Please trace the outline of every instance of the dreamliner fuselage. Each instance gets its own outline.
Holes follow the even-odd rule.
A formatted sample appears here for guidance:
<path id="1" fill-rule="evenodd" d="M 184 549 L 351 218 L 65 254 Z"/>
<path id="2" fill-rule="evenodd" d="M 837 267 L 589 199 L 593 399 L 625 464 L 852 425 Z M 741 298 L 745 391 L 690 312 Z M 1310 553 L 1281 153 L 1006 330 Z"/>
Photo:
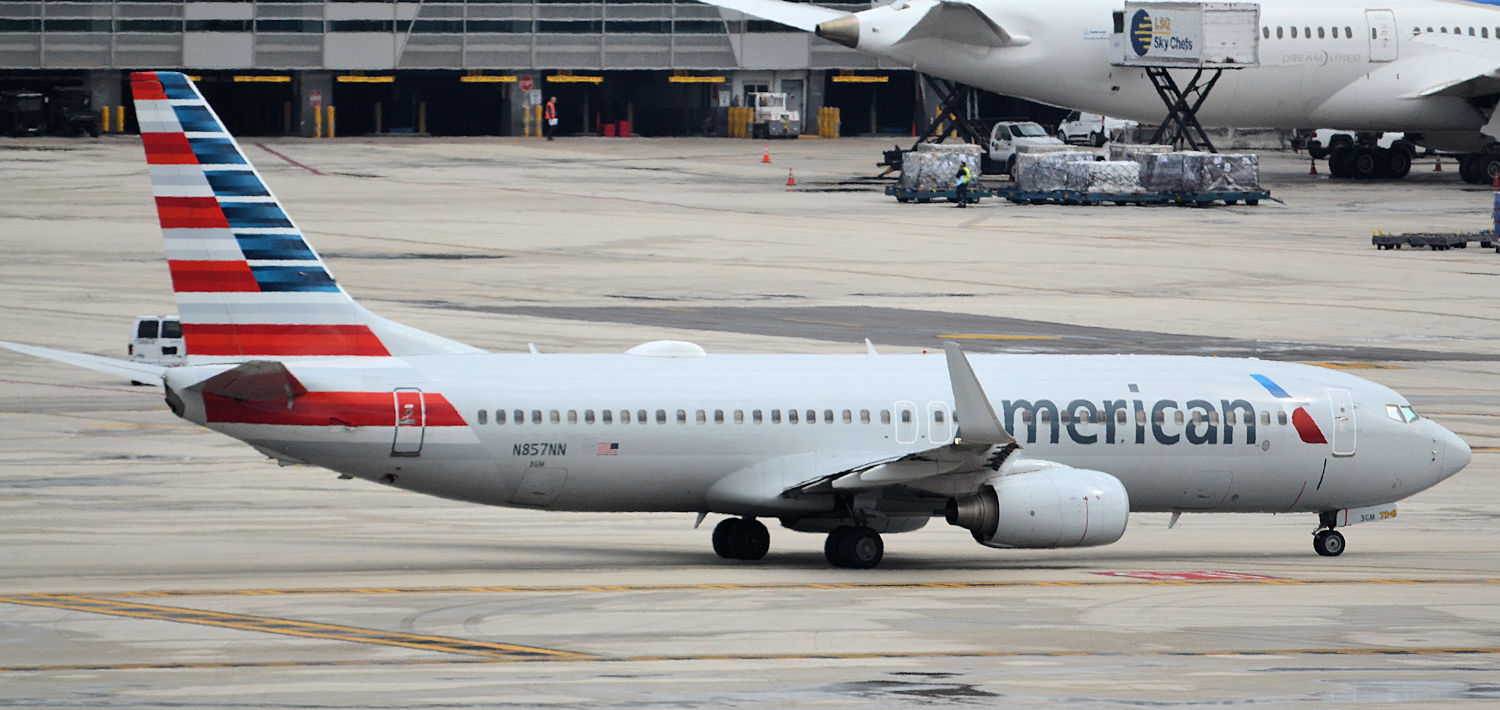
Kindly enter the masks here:
<path id="1" fill-rule="evenodd" d="M 310 393 L 292 400 L 247 403 L 189 396 L 184 417 L 249 443 L 272 455 L 435 495 L 487 504 L 574 510 L 722 512 L 746 514 L 814 514 L 832 508 L 831 496 L 777 497 L 778 493 L 831 472 L 946 445 L 963 434 L 942 356 L 745 355 L 668 358 L 625 355 L 497 355 L 485 354 L 287 363 Z M 1388 388 L 1331 369 L 1255 360 L 1154 356 L 976 356 L 971 359 L 999 418 L 1022 446 L 1021 455 L 1109 473 L 1123 481 L 1134 511 L 1319 511 L 1385 503 L 1404 497 L 1442 480 L 1445 430 L 1425 419 L 1409 423 L 1387 416 L 1387 407 L 1407 402 Z M 781 462 L 763 471 L 765 499 L 749 504 L 715 497 L 715 483 L 767 460 Z M 942 477 L 910 486 L 912 496 L 941 502 L 977 485 L 979 478 Z M 203 366 L 169 371 L 167 385 L 180 393 L 219 367 Z"/>
<path id="2" fill-rule="evenodd" d="M 1261 3 L 1259 67 L 1226 71 L 1197 115 L 1205 125 L 1295 128 L 1330 126 L 1359 130 L 1402 130 L 1456 134 L 1437 138 L 1476 149 L 1483 141 L 1478 132 L 1487 117 L 1463 96 L 1421 94 L 1451 82 L 1455 76 L 1483 75 L 1493 69 L 1500 52 L 1500 12 L 1495 7 L 1465 3 L 1401 2 L 1373 5 L 1362 2 L 1304 3 L 1277 0 Z M 898 3 L 860 13 L 859 49 L 908 63 L 916 69 L 1006 95 L 1149 122 L 1161 121 L 1165 109 L 1142 69 L 1114 66 L 1110 38 L 1120 3 L 1101 0 L 1066 0 L 1062 3 L 1028 4 L 1005 0 L 975 0 L 971 2 L 1012 33 L 1031 40 L 1021 46 L 983 47 L 933 38 L 896 42 L 931 2 Z M 1495 43 L 1490 57 L 1450 51 L 1414 40 L 1416 31 L 1438 35 L 1455 33 Z"/>

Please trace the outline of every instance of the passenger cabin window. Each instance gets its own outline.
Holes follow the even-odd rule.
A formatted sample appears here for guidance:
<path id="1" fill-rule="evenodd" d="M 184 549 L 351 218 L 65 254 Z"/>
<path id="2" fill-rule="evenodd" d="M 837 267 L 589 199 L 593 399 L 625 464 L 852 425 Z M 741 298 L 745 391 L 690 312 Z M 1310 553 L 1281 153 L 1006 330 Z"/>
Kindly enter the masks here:
<path id="1" fill-rule="evenodd" d="M 852 414 L 851 410 L 842 410 L 842 419 L 843 423 L 848 424 L 852 423 Z"/>
<path id="2" fill-rule="evenodd" d="M 667 421 L 667 415 L 665 409 L 659 409 L 655 411 L 655 417 L 656 423 L 661 424 L 665 424 Z"/>
<path id="3" fill-rule="evenodd" d="M 487 410 L 480 409 L 477 414 L 477 422 L 479 425 L 483 425 L 487 423 Z"/>
<path id="4" fill-rule="evenodd" d="M 733 420 L 735 424 L 743 424 L 745 419 L 744 410 L 736 409 L 733 414 Z"/>
<path id="5" fill-rule="evenodd" d="M 612 411 L 606 409 L 600 411 L 601 423 L 607 425 L 612 424 Z"/>
<path id="6" fill-rule="evenodd" d="M 1270 38 L 1270 30 L 1269 26 L 1263 26 L 1262 31 L 1263 29 L 1263 38 L 1268 39 Z"/>
<path id="7" fill-rule="evenodd" d="M 882 409 L 880 413 L 880 419 L 882 425 L 889 425 L 891 422 L 891 415 L 890 410 L 886 410 Z"/>
<path id="8" fill-rule="evenodd" d="M 559 424 L 561 421 L 560 412 L 557 410 L 549 410 L 549 422 L 552 424 Z"/>
<path id="9" fill-rule="evenodd" d="M 799 423 L 799 418 L 798 410 L 792 409 L 787 410 L 787 422 L 790 424 L 794 424 Z"/>
<path id="10" fill-rule="evenodd" d="M 824 422 L 828 424 L 834 423 L 834 414 L 833 410 L 829 409 L 824 410 Z"/>
<path id="11" fill-rule="evenodd" d="M 724 410 L 720 409 L 716 409 L 714 412 L 714 424 L 723 424 L 725 421 Z"/>
<path id="12" fill-rule="evenodd" d="M 1294 38 L 1298 38 L 1298 29 L 1293 25 L 1290 29 L 1290 37 L 1296 39 Z"/>
<path id="13" fill-rule="evenodd" d="M 1285 426 L 1287 423 L 1287 414 L 1284 410 L 1277 413 L 1277 421 L 1278 425 Z"/>
<path id="14" fill-rule="evenodd" d="M 707 415 L 705 410 L 700 409 L 695 412 L 695 420 L 697 424 L 706 424 L 707 420 Z"/>
<path id="15" fill-rule="evenodd" d="M 1283 27 L 1279 26 L 1276 29 L 1276 35 L 1277 39 L 1283 39 Z"/>
<path id="16" fill-rule="evenodd" d="M 1317 34 L 1319 39 L 1325 39 L 1325 32 L 1324 28 L 1320 26 L 1317 30 Z"/>
<path id="17" fill-rule="evenodd" d="M 578 414 L 577 410 L 567 410 L 567 424 L 578 424 Z"/>
<path id="18" fill-rule="evenodd" d="M 815 410 L 806 410 L 804 418 L 805 423 L 812 424 L 817 424 L 817 414 Z"/>
<path id="19" fill-rule="evenodd" d="M 498 409 L 494 413 L 494 420 L 496 425 L 502 425 L 506 423 L 506 410 Z"/>
<path id="20" fill-rule="evenodd" d="M 523 424 L 525 420 L 524 411 L 519 409 L 513 410 L 513 422 L 518 425 Z"/>
<path id="21" fill-rule="evenodd" d="M 619 415 L 619 423 L 623 425 L 631 423 L 631 416 L 629 410 L 620 410 Z"/>
<path id="22" fill-rule="evenodd" d="M 758 425 L 763 424 L 763 410 L 756 409 L 751 411 L 752 417 L 752 423 Z"/>
<path id="23" fill-rule="evenodd" d="M 678 424 L 687 424 L 687 414 L 686 410 L 679 409 L 676 413 L 676 419 Z"/>
<path id="24" fill-rule="evenodd" d="M 860 411 L 860 422 L 867 425 L 871 423 L 871 415 L 869 410 L 865 409 Z"/>
<path id="25" fill-rule="evenodd" d="M 1270 426 L 1271 421 L 1270 417 L 1270 413 L 1267 411 L 1261 411 L 1261 426 Z"/>
<path id="26" fill-rule="evenodd" d="M 542 410 L 532 410 L 532 424 L 542 424 Z"/>
<path id="27" fill-rule="evenodd" d="M 778 409 L 770 410 L 770 423 L 775 424 L 781 423 L 781 411 Z"/>
<path id="28" fill-rule="evenodd" d="M 647 410 L 641 409 L 637 411 L 637 421 L 642 424 L 649 422 L 648 417 Z M 662 416 L 664 420 L 664 412 Z"/>
<path id="29" fill-rule="evenodd" d="M 593 409 L 589 409 L 584 411 L 584 424 L 595 424 L 595 413 Z"/>

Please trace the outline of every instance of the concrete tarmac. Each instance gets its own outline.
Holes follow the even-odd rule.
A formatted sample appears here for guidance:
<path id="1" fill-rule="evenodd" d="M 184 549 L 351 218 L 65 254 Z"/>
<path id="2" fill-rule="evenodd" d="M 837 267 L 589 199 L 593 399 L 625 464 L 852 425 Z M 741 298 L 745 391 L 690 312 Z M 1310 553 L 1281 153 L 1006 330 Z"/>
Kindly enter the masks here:
<path id="1" fill-rule="evenodd" d="M 1329 560 L 1310 550 L 1311 516 L 1187 515 L 1171 530 L 1166 515 L 1135 515 L 1119 544 L 1086 550 L 992 551 L 938 520 L 917 533 L 887 536 L 887 558 L 876 571 L 832 570 L 822 558 L 822 537 L 772 528 L 772 552 L 760 563 L 720 561 L 690 516 L 562 514 L 480 507 L 407 494 L 304 467 L 280 468 L 244 446 L 173 418 L 154 390 L 3 351 L 0 359 L 0 707 L 219 707 L 1188 706 L 1424 707 L 1500 701 L 1500 504 L 1496 500 L 1500 359 L 1493 306 L 1500 255 L 1486 250 L 1376 251 L 1370 231 L 1468 231 L 1488 226 L 1493 196 L 1422 160 L 1406 182 L 1354 183 L 1308 175 L 1303 158 L 1262 153 L 1264 182 L 1286 205 L 1188 208 L 900 205 L 867 179 L 888 140 L 807 140 L 772 143 L 772 164 L 760 163 L 762 143 L 701 139 L 437 139 L 243 140 L 246 150 L 347 289 L 380 314 L 493 350 L 616 351 L 661 337 L 694 340 L 712 352 L 862 352 L 866 336 L 883 352 L 917 352 L 956 335 L 975 350 L 1210 352 L 1323 362 L 1392 386 L 1476 448 L 1472 465 L 1457 476 L 1400 504 L 1398 519 L 1348 529 L 1349 551 Z M 134 315 L 174 311 L 139 142 L 126 138 L 0 140 L 0 339 L 119 356 Z"/>

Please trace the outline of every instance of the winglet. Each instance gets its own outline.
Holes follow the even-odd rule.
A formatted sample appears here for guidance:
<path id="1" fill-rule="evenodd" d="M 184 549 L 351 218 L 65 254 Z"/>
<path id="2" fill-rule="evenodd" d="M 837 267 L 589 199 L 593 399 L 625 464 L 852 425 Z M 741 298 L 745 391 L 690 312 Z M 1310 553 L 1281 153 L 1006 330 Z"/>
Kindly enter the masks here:
<path id="1" fill-rule="evenodd" d="M 1005 429 L 993 409 L 961 348 L 955 343 L 945 342 L 944 347 L 955 403 L 955 409 L 964 443 L 979 443 L 997 445 L 1015 445 L 1016 441 Z"/>

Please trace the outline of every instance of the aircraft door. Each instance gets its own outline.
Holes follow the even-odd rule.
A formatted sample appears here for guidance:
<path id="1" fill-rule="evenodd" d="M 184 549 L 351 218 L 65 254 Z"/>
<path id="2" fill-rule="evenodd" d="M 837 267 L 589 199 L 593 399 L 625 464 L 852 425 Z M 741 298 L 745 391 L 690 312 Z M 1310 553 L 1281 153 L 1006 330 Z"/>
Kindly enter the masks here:
<path id="1" fill-rule="evenodd" d="M 951 444 L 953 440 L 953 423 L 952 410 L 946 402 L 933 401 L 928 403 L 928 415 L 927 419 L 929 424 L 928 441 L 936 445 L 944 445 Z"/>
<path id="2" fill-rule="evenodd" d="M 399 388 L 394 391 L 395 423 L 391 456 L 420 456 L 425 431 L 425 405 L 422 392 L 414 388 Z"/>
<path id="3" fill-rule="evenodd" d="M 919 434 L 918 425 L 919 411 L 915 402 L 903 401 L 894 403 L 893 408 L 894 421 L 893 422 L 895 439 L 898 444 L 913 444 L 918 438 Z"/>
<path id="4" fill-rule="evenodd" d="M 1393 11 L 1389 10 L 1366 10 L 1369 33 L 1369 61 L 1374 62 L 1387 62 L 1396 60 L 1398 56 L 1398 41 L 1396 31 L 1396 23 Z"/>
<path id="5" fill-rule="evenodd" d="M 1329 393 L 1333 423 L 1332 452 L 1334 456 L 1351 456 L 1355 455 L 1356 439 L 1356 433 L 1354 415 L 1354 408 L 1350 392 L 1345 389 L 1328 389 Z"/>

